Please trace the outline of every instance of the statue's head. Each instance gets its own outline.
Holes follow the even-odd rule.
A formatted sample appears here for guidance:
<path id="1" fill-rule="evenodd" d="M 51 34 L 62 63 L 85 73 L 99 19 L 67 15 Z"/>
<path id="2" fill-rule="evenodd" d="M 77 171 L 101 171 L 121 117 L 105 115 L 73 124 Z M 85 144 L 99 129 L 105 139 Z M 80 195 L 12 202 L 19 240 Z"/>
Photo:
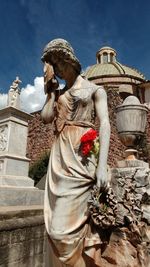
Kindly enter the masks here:
<path id="1" fill-rule="evenodd" d="M 42 58 L 41 58 L 43 62 L 51 63 L 52 65 L 52 58 L 57 57 L 57 58 L 65 61 L 72 65 L 77 72 L 80 73 L 81 69 L 81 66 L 79 61 L 76 56 L 75 57 L 74 51 L 72 47 L 69 42 L 65 41 L 67 40 L 62 39 L 58 38 L 60 39 L 55 39 L 50 42 L 46 45 L 44 49 Z"/>

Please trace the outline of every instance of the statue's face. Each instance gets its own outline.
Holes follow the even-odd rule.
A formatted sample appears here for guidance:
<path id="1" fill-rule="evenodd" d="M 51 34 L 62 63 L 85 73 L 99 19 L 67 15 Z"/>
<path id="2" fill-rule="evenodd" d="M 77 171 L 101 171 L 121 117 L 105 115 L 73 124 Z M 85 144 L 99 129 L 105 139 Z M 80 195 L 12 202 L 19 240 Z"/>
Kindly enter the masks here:
<path id="1" fill-rule="evenodd" d="M 64 62 L 60 60 L 61 61 L 59 61 L 54 64 L 53 65 L 55 75 L 57 76 L 61 79 L 65 79 L 64 70 L 65 66 Z"/>
<path id="2" fill-rule="evenodd" d="M 61 79 L 66 80 L 68 76 L 68 73 L 70 68 L 70 64 L 66 62 L 61 58 L 54 56 L 52 56 L 51 59 L 51 63 L 54 69 L 54 71 L 55 75 Z"/>

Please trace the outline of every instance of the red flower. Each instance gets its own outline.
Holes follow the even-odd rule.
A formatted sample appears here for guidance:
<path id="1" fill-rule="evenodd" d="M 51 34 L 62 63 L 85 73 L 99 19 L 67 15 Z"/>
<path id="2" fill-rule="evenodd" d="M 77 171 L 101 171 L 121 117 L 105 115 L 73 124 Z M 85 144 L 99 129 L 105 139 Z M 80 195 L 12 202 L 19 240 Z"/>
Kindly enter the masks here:
<path id="1" fill-rule="evenodd" d="M 81 142 L 81 151 L 84 156 L 88 156 L 89 154 L 92 150 L 94 145 L 94 141 L 98 135 L 98 132 L 96 130 L 92 129 L 91 129 L 85 133 L 81 138 L 80 140 Z"/>
<path id="2" fill-rule="evenodd" d="M 93 142 L 91 141 L 86 142 L 82 143 L 81 150 L 83 155 L 88 155 L 91 150 L 93 146 Z"/>
<path id="3" fill-rule="evenodd" d="M 91 129 L 83 135 L 80 140 L 82 144 L 83 143 L 88 141 L 92 141 L 96 139 L 95 138 L 98 136 L 98 132 L 96 130 L 92 129 Z"/>

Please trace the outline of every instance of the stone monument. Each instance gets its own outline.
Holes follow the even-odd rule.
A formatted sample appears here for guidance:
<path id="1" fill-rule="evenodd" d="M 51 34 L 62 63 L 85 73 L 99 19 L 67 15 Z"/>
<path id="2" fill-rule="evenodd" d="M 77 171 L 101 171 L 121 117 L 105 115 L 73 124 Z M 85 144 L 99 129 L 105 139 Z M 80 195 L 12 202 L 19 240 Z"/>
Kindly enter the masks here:
<path id="1" fill-rule="evenodd" d="M 32 117 L 30 114 L 26 113 L 20 109 L 20 92 L 19 83 L 22 83 L 17 76 L 16 79 L 11 86 L 8 95 L 8 106 L 5 108 L 0 110 L 0 195 L 1 193 L 0 202 L 0 206 L 11 205 L 21 205 L 42 204 L 43 200 L 43 191 L 37 190 L 34 186 L 34 181 L 28 177 L 28 172 L 30 159 L 26 157 L 27 138 L 28 130 L 28 122 Z"/>
<path id="2" fill-rule="evenodd" d="M 28 172 L 30 159 L 26 158 L 26 151 L 28 128 L 28 122 L 31 118 L 31 115 L 20 110 L 20 92 L 19 83 L 21 82 L 18 77 L 17 77 L 10 88 L 8 95 L 8 106 L 5 108 L 0 110 L 0 266 L 5 266 L 9 267 L 18 266 L 43 266 L 44 256 L 44 247 L 45 229 L 43 217 L 43 194 L 45 192 L 34 187 L 34 181 L 28 177 Z"/>

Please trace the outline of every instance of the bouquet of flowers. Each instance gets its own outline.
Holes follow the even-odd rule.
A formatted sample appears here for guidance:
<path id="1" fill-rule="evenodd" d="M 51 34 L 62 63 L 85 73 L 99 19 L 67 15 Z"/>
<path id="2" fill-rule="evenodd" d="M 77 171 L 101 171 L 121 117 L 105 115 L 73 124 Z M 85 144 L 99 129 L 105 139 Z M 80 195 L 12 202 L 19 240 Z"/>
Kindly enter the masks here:
<path id="1" fill-rule="evenodd" d="M 102 191 L 95 185 L 91 191 L 91 197 L 88 202 L 89 210 L 92 219 L 95 224 L 101 228 L 107 229 L 116 226 L 117 203 L 117 200 L 112 188 Z M 99 139 L 99 132 L 93 129 L 89 129 L 80 139 L 81 143 L 81 152 L 84 157 L 88 158 L 93 153 L 98 160 L 100 146 Z"/>
<path id="2" fill-rule="evenodd" d="M 91 155 L 92 154 L 94 154 L 96 158 L 98 158 L 100 146 L 99 141 L 99 135 L 98 131 L 94 130 L 95 129 L 91 129 L 89 130 L 82 136 L 80 140 L 81 142 L 81 149 L 82 155 L 87 157 Z"/>

